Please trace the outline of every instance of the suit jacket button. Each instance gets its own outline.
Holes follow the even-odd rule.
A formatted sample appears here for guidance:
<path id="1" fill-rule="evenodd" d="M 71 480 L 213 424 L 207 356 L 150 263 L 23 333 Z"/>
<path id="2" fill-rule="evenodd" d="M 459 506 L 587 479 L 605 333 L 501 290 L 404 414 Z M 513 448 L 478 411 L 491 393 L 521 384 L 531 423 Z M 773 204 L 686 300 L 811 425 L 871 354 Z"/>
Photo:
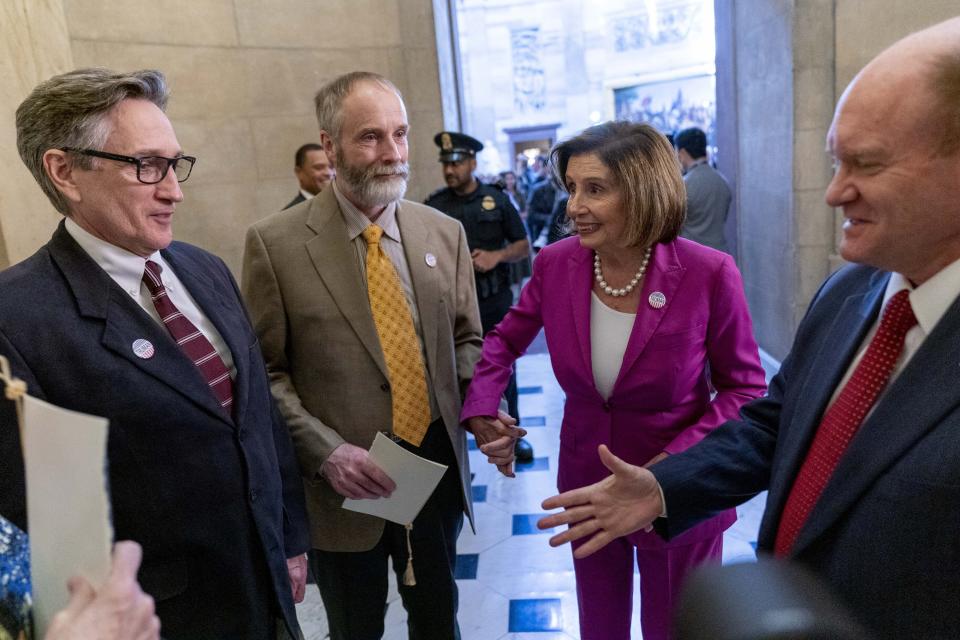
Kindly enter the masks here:
<path id="1" fill-rule="evenodd" d="M 249 498 L 252 503 L 256 502 L 258 498 L 258 494 L 256 490 L 254 489 L 249 492 Z"/>
<path id="2" fill-rule="evenodd" d="M 386 383 L 384 383 L 380 385 L 380 389 L 385 392 L 389 391 L 390 387 L 389 383 L 384 382 Z"/>
<path id="3" fill-rule="evenodd" d="M 603 409 L 605 412 L 609 412 L 611 409 L 610 403 L 605 401 L 603 404 Z"/>

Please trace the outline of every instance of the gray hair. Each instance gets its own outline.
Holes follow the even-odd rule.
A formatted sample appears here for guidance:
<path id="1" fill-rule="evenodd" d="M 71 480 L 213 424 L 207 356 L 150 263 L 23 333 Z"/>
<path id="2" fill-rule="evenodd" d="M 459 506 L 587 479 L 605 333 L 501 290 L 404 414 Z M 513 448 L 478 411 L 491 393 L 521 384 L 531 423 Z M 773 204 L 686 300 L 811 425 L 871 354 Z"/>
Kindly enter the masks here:
<path id="1" fill-rule="evenodd" d="M 16 110 L 17 147 L 21 158 L 57 211 L 65 215 L 69 213 L 67 200 L 56 187 L 44 169 L 43 156 L 49 149 L 77 148 L 101 150 L 110 132 L 106 115 L 124 99 L 146 99 L 164 111 L 170 94 L 163 74 L 155 70 L 144 70 L 127 73 L 117 73 L 101 67 L 75 70 L 52 78 L 38 85 Z M 93 158 L 72 154 L 70 161 L 86 170 L 92 166 Z"/>
<path id="2" fill-rule="evenodd" d="M 374 83 L 394 92 L 402 101 L 402 95 L 395 85 L 384 76 L 372 72 L 358 71 L 341 75 L 320 88 L 316 94 L 314 100 L 319 129 L 326 132 L 335 140 L 339 140 L 343 122 L 342 103 L 357 84 L 364 82 Z"/>

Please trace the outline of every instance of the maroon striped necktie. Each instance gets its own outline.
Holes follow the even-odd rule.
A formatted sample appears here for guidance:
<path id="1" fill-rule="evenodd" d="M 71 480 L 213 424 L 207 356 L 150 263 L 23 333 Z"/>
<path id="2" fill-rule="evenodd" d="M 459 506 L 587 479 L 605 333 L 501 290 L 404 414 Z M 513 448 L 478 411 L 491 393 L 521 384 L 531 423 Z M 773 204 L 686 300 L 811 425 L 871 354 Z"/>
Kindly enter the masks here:
<path id="1" fill-rule="evenodd" d="M 826 486 L 845 450 L 887 383 L 903 348 L 906 334 L 917 323 L 909 299 L 909 291 L 903 290 L 893 296 L 886 304 L 879 327 L 862 358 L 834 402 L 826 411 L 788 497 L 781 519 L 775 543 L 775 556 L 785 557 L 789 554 L 802 528 Z"/>
<path id="2" fill-rule="evenodd" d="M 177 308 L 170 299 L 161 279 L 162 266 L 152 261 L 146 261 L 146 268 L 142 278 L 151 294 L 152 299 L 159 316 L 170 334 L 187 357 L 197 366 L 220 405 L 230 414 L 233 400 L 233 383 L 228 370 L 223 361 L 212 345 L 199 329 L 185 316 Z"/>

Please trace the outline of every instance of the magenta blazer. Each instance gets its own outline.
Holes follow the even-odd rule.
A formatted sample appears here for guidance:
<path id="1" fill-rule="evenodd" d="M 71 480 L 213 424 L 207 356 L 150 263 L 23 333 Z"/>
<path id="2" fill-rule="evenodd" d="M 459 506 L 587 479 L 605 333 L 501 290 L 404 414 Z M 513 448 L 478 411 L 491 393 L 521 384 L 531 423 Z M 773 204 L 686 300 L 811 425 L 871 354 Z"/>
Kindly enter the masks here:
<path id="1" fill-rule="evenodd" d="M 614 389 L 606 402 L 596 389 L 592 372 L 590 338 L 590 299 L 593 280 L 593 251 L 583 248 L 575 236 L 545 247 L 534 261 L 533 274 L 514 307 L 484 340 L 482 356 L 476 367 L 461 414 L 462 421 L 477 415 L 496 415 L 512 366 L 543 327 L 555 376 L 566 395 L 560 438 L 558 490 L 565 491 L 593 483 L 609 475 L 596 453 L 599 443 L 607 444 L 613 453 L 632 464 L 643 465 L 660 452 L 677 453 L 700 441 L 707 433 L 735 415 L 742 404 L 765 393 L 765 379 L 739 272 L 729 255 L 681 238 L 654 247 L 641 293 L 637 315 Z M 719 534 L 736 520 L 735 511 L 731 509 L 667 542 L 654 534 L 636 533 L 630 539 L 641 548 L 680 546 Z M 663 308 L 653 308 L 648 297 L 657 291 L 667 300 Z M 709 375 L 717 393 L 713 399 L 705 372 L 709 363 Z"/>

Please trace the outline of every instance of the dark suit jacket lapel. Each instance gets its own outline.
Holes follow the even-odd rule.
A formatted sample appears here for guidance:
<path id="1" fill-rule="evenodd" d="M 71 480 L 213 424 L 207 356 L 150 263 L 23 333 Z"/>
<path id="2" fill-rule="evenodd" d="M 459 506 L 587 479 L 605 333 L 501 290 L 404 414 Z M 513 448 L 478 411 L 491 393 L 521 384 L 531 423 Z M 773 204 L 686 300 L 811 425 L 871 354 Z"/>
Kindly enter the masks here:
<path id="1" fill-rule="evenodd" d="M 771 479 L 768 500 L 768 512 L 777 514 L 776 518 L 765 519 L 774 529 L 766 533 L 775 536 L 782 511 L 794 481 L 820 423 L 827 404 L 876 317 L 889 276 L 875 276 L 866 292 L 847 297 L 836 314 L 816 355 L 805 371 L 806 379 L 796 383 L 803 385 L 795 397 L 803 399 L 796 403 L 790 423 L 781 427 L 781 439 L 776 448 L 783 453 L 776 462 Z"/>
<path id="2" fill-rule="evenodd" d="M 396 215 L 405 255 L 412 280 L 419 316 L 428 372 L 437 372 L 436 364 L 438 336 L 438 319 L 431 314 L 443 309 L 439 297 L 440 288 L 437 279 L 437 268 L 427 265 L 426 256 L 431 246 L 429 226 L 419 223 L 410 212 L 402 210 L 402 204 L 398 203 Z M 446 256 L 434 256 L 438 261 Z"/>
<path id="3" fill-rule="evenodd" d="M 672 303 L 677 294 L 686 270 L 680 262 L 676 253 L 675 244 L 672 242 L 664 244 L 656 244 L 653 249 L 641 292 L 637 314 L 614 389 L 631 369 L 646 347 L 665 315 L 671 311 Z M 657 310 L 648 304 L 648 296 L 654 292 L 661 292 L 666 300 L 666 305 Z"/>
<path id="4" fill-rule="evenodd" d="M 366 294 L 366 284 L 357 266 L 357 254 L 347 234 L 347 228 L 332 189 L 326 189 L 310 201 L 306 225 L 317 235 L 306 242 L 306 248 L 318 274 L 337 306 L 385 377 L 389 376 Z"/>
<path id="5" fill-rule="evenodd" d="M 956 371 L 960 348 L 960 338 L 955 331 L 960 324 L 960 301 L 955 301 L 900 374 L 889 387 L 854 437 L 840 461 L 807 523 L 797 539 L 794 551 L 799 551 L 819 537 L 846 512 L 879 477 L 907 452 L 914 443 L 939 424 L 945 415 L 955 409 L 960 402 L 960 394 L 957 390 Z"/>
<path id="6" fill-rule="evenodd" d="M 214 398 L 198 370 L 182 352 L 163 327 L 156 322 L 89 257 L 70 236 L 61 223 L 48 246 L 52 257 L 59 267 L 75 297 L 80 315 L 102 321 L 104 325 L 101 341 L 105 347 L 134 366 L 198 404 L 225 423 L 230 424 L 229 419 Z M 154 344 L 155 353 L 152 358 L 142 359 L 134 354 L 131 344 L 140 337 Z"/>

